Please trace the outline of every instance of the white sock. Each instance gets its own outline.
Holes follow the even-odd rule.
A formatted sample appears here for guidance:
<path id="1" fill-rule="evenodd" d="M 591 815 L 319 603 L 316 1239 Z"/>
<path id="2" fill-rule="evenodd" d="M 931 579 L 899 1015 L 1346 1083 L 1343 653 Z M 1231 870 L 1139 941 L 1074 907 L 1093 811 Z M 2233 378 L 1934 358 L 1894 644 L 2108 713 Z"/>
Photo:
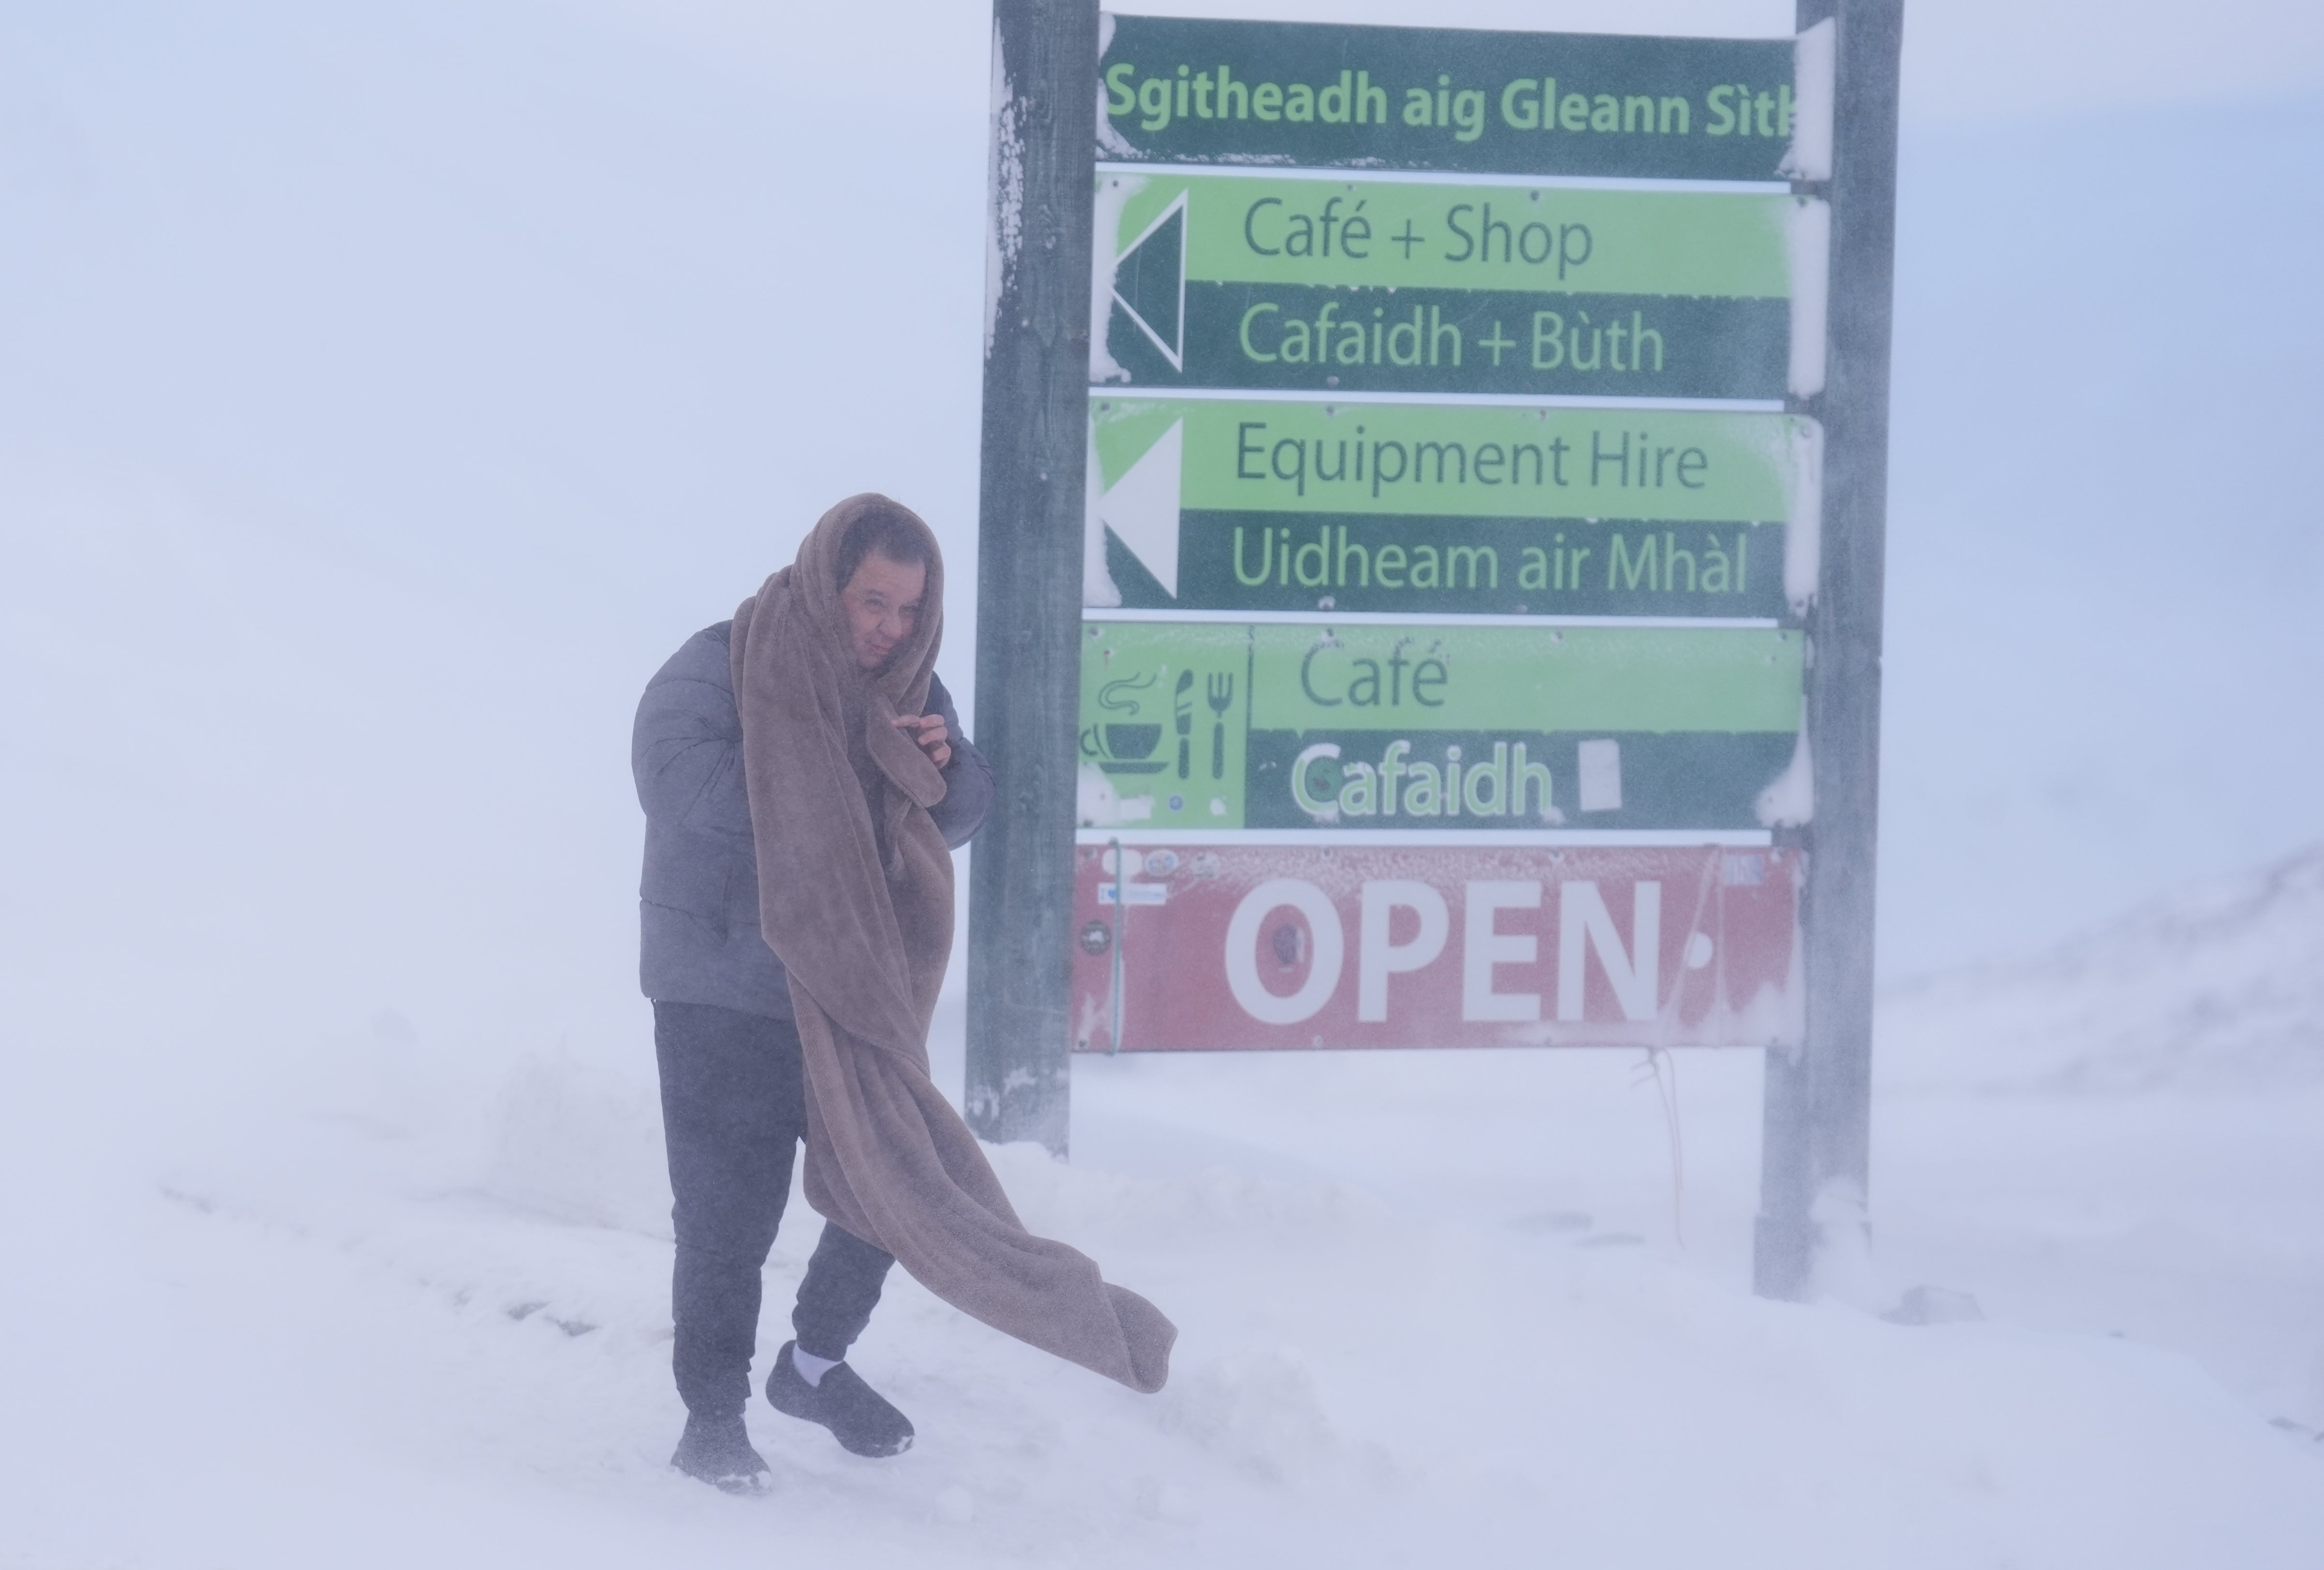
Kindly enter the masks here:
<path id="1" fill-rule="evenodd" d="M 813 1354 L 794 1344 L 792 1348 L 792 1360 L 796 1370 L 810 1387 L 818 1387 L 823 1377 L 842 1360 L 829 1360 Z"/>

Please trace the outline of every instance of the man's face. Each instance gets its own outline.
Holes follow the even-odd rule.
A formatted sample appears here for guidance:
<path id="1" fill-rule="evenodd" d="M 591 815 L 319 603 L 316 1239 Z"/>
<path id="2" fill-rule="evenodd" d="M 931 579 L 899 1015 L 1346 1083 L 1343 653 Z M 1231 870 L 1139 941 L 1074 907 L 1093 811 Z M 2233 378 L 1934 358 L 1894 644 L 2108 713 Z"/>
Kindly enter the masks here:
<path id="1" fill-rule="evenodd" d="M 925 563 L 899 563 L 875 551 L 867 552 L 840 596 L 847 618 L 852 648 L 860 668 L 869 670 L 882 666 L 898 645 L 913 634 L 921 614 L 927 571 Z"/>

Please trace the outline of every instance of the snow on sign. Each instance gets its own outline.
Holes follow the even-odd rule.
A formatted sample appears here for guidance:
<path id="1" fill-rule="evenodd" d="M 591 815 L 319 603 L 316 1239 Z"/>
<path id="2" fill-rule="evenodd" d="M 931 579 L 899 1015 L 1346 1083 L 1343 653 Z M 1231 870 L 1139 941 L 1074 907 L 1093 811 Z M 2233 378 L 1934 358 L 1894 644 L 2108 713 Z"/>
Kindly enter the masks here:
<path id="1" fill-rule="evenodd" d="M 1821 553 L 1822 431 L 1786 406 L 1822 390 L 1829 209 L 1792 185 L 1830 174 L 1831 29 L 1792 41 L 1702 41 L 1111 17 L 1103 23 L 1096 169 L 1079 777 L 1074 1046 L 1084 1050 L 1603 1043 L 1761 1045 L 1798 1039 L 1797 847 L 1777 840 L 1810 815 L 1803 658 Z"/>
<path id="2" fill-rule="evenodd" d="M 1798 1041 L 1802 1024 L 1795 923 L 1799 857 L 1790 850 L 1707 847 L 1581 847 L 1546 852 L 1517 846 L 1085 846 L 1079 852 L 1072 1017 L 1077 1050 L 1162 1050 L 1592 1044 L 1784 1046 Z"/>

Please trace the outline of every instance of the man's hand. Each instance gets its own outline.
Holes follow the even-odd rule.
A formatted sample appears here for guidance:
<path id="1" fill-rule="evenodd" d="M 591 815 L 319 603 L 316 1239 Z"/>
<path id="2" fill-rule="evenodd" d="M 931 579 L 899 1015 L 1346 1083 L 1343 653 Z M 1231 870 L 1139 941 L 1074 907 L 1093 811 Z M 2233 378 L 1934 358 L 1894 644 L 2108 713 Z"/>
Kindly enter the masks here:
<path id="1" fill-rule="evenodd" d="M 948 729 L 941 713 L 918 716 L 899 716 L 892 722 L 897 727 L 911 733 L 914 740 L 939 770 L 946 767 L 953 754 L 948 743 Z"/>

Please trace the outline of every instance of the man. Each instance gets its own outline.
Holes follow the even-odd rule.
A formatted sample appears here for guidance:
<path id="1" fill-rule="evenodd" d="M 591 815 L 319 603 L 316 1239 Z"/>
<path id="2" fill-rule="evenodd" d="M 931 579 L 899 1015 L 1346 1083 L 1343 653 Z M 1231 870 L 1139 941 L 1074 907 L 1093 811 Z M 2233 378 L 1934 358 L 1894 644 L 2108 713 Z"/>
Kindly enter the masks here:
<path id="1" fill-rule="evenodd" d="M 648 822 L 641 894 L 643 989 L 653 1003 L 676 1233 L 674 1375 L 689 1416 L 671 1464 L 732 1493 L 764 1489 L 768 1473 L 743 1426 L 761 1302 L 761 1273 L 788 1196 L 796 1146 L 808 1135 L 802 1050 L 788 976 L 762 930 L 761 885 L 732 663 L 731 621 L 695 634 L 649 683 L 635 722 L 632 769 Z M 827 1223 L 812 1257 L 792 1315 L 796 1338 L 779 1350 L 766 1391 L 778 1410 L 825 1426 L 854 1454 L 894 1455 L 911 1444 L 912 1426 L 846 1364 L 847 1352 L 868 1321 L 893 1259 L 876 1246 Z M 836 577 L 848 658 L 861 672 L 883 671 L 927 615 L 932 547 L 924 525 L 892 503 L 855 519 L 839 548 Z M 955 849 L 980 827 L 993 799 L 991 769 L 964 734 L 947 692 L 931 678 L 924 713 L 893 720 L 942 774 L 944 795 L 927 813 Z"/>

